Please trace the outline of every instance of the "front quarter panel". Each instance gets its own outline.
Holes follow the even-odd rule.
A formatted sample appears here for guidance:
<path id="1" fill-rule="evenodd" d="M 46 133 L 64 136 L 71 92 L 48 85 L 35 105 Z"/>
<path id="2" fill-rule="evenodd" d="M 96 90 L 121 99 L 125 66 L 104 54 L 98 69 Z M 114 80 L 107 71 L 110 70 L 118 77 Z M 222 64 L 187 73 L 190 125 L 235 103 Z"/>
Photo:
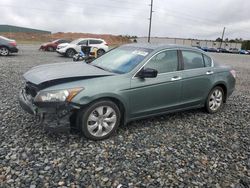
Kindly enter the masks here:
<path id="1" fill-rule="evenodd" d="M 125 109 L 128 109 L 128 102 L 129 100 L 126 95 L 124 91 L 125 90 L 126 90 L 130 87 L 130 83 L 129 80 L 126 75 L 116 75 L 114 76 L 109 76 L 96 78 L 85 80 L 82 81 L 81 84 L 84 88 L 84 90 L 82 91 L 73 98 L 72 102 L 81 106 L 83 106 L 87 105 L 92 102 L 101 98 L 113 98 L 118 100 L 124 105 Z"/>

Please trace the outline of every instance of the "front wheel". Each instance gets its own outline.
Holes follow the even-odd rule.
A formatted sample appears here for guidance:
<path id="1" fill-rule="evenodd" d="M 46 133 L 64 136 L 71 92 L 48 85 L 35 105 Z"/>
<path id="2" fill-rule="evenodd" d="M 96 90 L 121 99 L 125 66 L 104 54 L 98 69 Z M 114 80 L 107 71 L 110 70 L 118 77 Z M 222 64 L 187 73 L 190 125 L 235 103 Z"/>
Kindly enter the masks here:
<path id="1" fill-rule="evenodd" d="M 208 96 L 205 107 L 207 111 L 207 112 L 211 113 L 215 113 L 217 112 L 222 108 L 225 95 L 224 97 L 224 91 L 221 87 L 217 86 L 211 90 Z"/>
<path id="2" fill-rule="evenodd" d="M 66 52 L 66 56 L 72 58 L 76 53 L 74 49 L 68 49 Z"/>
<path id="3" fill-rule="evenodd" d="M 100 140 L 105 139 L 109 137 L 114 134 L 118 127 L 120 123 L 121 115 L 120 111 L 118 107 L 114 102 L 108 100 L 104 100 L 102 101 L 98 101 L 92 104 L 88 107 L 79 113 L 80 125 L 82 131 L 85 137 L 86 137 L 93 140 Z"/>
<path id="4" fill-rule="evenodd" d="M 9 55 L 9 49 L 5 47 L 0 47 L 0 55 L 5 56 Z"/>

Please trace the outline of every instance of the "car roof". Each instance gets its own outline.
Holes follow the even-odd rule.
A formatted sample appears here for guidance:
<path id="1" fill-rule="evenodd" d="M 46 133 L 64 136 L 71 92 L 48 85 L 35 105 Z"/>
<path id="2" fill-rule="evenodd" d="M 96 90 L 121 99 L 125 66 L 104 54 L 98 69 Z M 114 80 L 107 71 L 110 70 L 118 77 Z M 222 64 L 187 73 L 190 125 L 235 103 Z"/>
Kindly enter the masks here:
<path id="1" fill-rule="evenodd" d="M 186 46 L 184 45 L 170 44 L 158 43 L 160 44 L 144 43 L 132 43 L 124 45 L 127 46 L 142 48 L 146 48 L 154 50 L 169 49 L 179 48 L 184 49 L 189 49 L 197 51 L 203 52 L 202 50 L 198 49 L 195 47 Z"/>
<path id="2" fill-rule="evenodd" d="M 77 38 L 80 40 L 98 40 L 105 41 L 103 39 L 99 38 Z"/>

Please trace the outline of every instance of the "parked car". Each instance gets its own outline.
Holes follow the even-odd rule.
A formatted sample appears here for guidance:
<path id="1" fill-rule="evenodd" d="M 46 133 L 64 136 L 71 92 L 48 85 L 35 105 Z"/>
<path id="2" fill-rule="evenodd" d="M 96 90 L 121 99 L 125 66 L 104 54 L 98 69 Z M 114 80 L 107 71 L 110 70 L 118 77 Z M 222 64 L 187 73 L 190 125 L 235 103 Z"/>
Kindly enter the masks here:
<path id="1" fill-rule="evenodd" d="M 68 57 L 73 57 L 75 54 L 80 52 L 81 48 L 81 46 L 90 46 L 98 48 L 98 49 L 97 53 L 99 57 L 100 56 L 107 52 L 109 48 L 107 43 L 103 40 L 102 39 L 90 38 L 81 38 L 77 39 L 68 44 L 62 44 L 58 46 L 56 50 L 59 54 L 64 55 Z"/>
<path id="2" fill-rule="evenodd" d="M 208 47 L 207 52 L 219 52 L 219 50 L 215 48 L 209 48 Z"/>
<path id="3" fill-rule="evenodd" d="M 2 36 L 0 36 L 0 55 L 3 56 L 7 56 L 11 53 L 16 53 L 18 52 L 17 45 L 16 41 L 12 39 L 7 38 Z"/>
<path id="4" fill-rule="evenodd" d="M 239 49 L 239 54 L 248 54 L 250 53 L 246 50 L 241 49 L 240 51 Z"/>
<path id="5" fill-rule="evenodd" d="M 202 47 L 200 46 L 194 46 L 194 45 L 191 47 L 197 48 L 202 50 Z"/>
<path id="6" fill-rule="evenodd" d="M 171 45 L 159 45 L 134 43 L 121 46 L 112 50 L 98 58 L 89 64 L 78 62 L 44 65 L 33 68 L 24 74 L 26 82 L 25 87 L 21 90 L 19 98 L 20 104 L 23 109 L 31 114 L 42 117 L 43 123 L 46 125 L 51 124 L 57 126 L 61 126 L 71 121 L 76 123 L 76 127 L 80 129 L 87 138 L 95 140 L 100 140 L 110 137 L 117 129 L 120 125 L 125 124 L 133 120 L 177 111 L 204 107 L 208 113 L 217 113 L 235 89 L 235 71 L 229 67 L 222 66 L 214 62 L 213 59 L 202 51 L 195 48 Z"/>
<path id="7" fill-rule="evenodd" d="M 218 48 L 218 50 L 217 48 L 218 52 L 223 53 L 229 53 L 229 50 L 228 50 L 224 48 Z"/>
<path id="8" fill-rule="evenodd" d="M 208 49 L 208 48 L 209 47 L 201 47 L 201 50 L 205 51 L 206 53 Z"/>
<path id="9" fill-rule="evenodd" d="M 62 39 L 59 39 L 55 40 L 51 42 L 45 43 L 40 46 L 39 50 L 50 51 L 55 51 L 58 45 L 64 43 L 68 43 L 72 42 L 70 40 Z"/>
<path id="10" fill-rule="evenodd" d="M 239 49 L 235 48 L 230 48 L 229 51 L 229 53 L 239 53 Z"/>

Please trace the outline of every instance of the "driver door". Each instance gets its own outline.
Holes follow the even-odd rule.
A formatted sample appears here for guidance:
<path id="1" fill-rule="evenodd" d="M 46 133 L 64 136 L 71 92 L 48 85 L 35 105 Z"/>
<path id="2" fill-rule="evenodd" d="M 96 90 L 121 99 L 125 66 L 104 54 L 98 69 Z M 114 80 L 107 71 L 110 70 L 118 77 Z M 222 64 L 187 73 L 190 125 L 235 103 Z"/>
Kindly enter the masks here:
<path id="1" fill-rule="evenodd" d="M 158 71 L 157 77 L 153 78 L 141 78 L 136 76 L 131 79 L 130 102 L 130 114 L 131 118 L 140 116 L 141 117 L 146 116 L 151 114 L 155 114 L 163 112 L 167 110 L 171 110 L 175 109 L 180 105 L 181 91 L 181 71 L 178 71 L 180 66 L 179 65 L 178 50 L 165 50 L 167 51 L 162 51 L 153 56 L 144 67 L 144 69 L 149 68 L 154 69 Z"/>

